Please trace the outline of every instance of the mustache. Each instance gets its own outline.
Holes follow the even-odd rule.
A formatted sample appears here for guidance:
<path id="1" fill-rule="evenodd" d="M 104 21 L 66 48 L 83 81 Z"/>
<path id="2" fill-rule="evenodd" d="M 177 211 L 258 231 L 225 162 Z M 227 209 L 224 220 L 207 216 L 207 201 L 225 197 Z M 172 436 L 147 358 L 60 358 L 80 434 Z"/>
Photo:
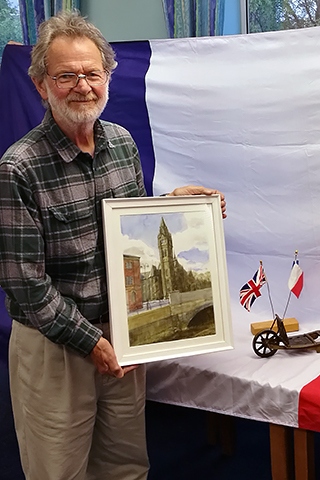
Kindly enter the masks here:
<path id="1" fill-rule="evenodd" d="M 88 102 L 94 100 L 98 100 L 98 99 L 97 95 L 92 92 L 91 93 L 85 96 L 84 95 L 76 94 L 70 94 L 67 98 L 68 103 L 74 101 Z"/>

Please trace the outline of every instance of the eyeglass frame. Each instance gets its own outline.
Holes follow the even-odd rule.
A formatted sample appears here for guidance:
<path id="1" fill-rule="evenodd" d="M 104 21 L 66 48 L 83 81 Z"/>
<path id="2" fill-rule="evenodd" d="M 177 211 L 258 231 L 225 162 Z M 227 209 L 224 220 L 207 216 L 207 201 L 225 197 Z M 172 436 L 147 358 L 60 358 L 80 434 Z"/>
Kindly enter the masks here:
<path id="1" fill-rule="evenodd" d="M 47 72 L 46 71 L 46 75 L 50 77 L 55 83 L 58 89 L 69 89 L 77 87 L 78 84 L 80 79 L 85 79 L 87 83 L 90 87 L 101 86 L 107 83 L 109 73 L 105 70 L 94 70 L 86 74 L 77 74 L 73 72 L 63 72 L 60 74 L 56 76 L 52 76 Z M 57 81 L 59 77 L 66 74 L 68 75 L 72 75 L 77 78 L 76 84 L 72 87 L 68 86 L 64 87 L 58 85 Z M 106 77 L 103 83 L 92 85 L 88 82 L 88 75 L 89 75 L 96 72 L 97 73 L 103 73 L 107 76 Z"/>

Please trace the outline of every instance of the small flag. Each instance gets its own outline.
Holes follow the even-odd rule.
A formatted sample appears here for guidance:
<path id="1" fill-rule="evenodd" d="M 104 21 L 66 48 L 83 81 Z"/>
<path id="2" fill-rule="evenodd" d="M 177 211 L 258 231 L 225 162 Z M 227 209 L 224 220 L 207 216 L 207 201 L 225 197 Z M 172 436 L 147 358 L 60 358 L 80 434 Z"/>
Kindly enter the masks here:
<path id="1" fill-rule="evenodd" d="M 241 288 L 240 293 L 240 302 L 250 313 L 250 309 L 257 297 L 261 296 L 260 290 L 262 286 L 267 282 L 263 266 L 261 264 L 256 272 L 250 280 Z"/>
<path id="2" fill-rule="evenodd" d="M 289 290 L 298 298 L 299 298 L 301 292 L 303 287 L 303 272 L 299 265 L 299 262 L 295 256 L 292 267 L 288 283 Z"/>

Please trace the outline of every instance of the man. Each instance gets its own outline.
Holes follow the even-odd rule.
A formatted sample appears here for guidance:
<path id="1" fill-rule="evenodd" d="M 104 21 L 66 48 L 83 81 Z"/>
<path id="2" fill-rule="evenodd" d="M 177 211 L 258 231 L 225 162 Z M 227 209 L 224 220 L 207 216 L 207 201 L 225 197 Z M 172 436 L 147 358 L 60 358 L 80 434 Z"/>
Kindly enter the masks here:
<path id="1" fill-rule="evenodd" d="M 0 282 L 7 295 L 7 307 L 13 322 L 9 353 L 10 384 L 15 421 L 23 469 L 27 480 L 141 480 L 147 478 L 148 466 L 144 426 L 145 370 L 143 366 L 120 367 L 108 338 L 108 310 L 100 199 L 108 197 L 127 197 L 146 196 L 137 148 L 130 134 L 120 126 L 98 120 L 108 100 L 108 86 L 111 74 L 116 65 L 113 51 L 99 30 L 75 12 L 60 14 L 43 23 L 40 28 L 38 41 L 33 50 L 29 74 L 48 109 L 41 124 L 7 150 L 0 163 Z M 170 195 L 211 194 L 218 191 L 189 185 L 175 189 Z M 222 194 L 221 209 L 225 217 L 225 202 Z"/>

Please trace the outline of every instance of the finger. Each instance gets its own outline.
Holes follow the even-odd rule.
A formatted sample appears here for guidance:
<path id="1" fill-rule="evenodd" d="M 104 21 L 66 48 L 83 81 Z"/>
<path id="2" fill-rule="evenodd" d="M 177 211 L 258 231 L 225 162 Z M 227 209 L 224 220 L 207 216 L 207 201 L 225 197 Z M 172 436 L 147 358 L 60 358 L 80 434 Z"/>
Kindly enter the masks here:
<path id="1" fill-rule="evenodd" d="M 107 375 L 118 378 L 122 378 L 124 376 L 124 372 L 122 368 L 116 363 L 115 366 L 113 362 L 109 362 L 109 363 L 104 362 L 98 366 L 98 370 L 100 374 Z"/>
<path id="2" fill-rule="evenodd" d="M 124 369 L 122 368 L 118 365 L 118 367 L 114 368 L 110 368 L 109 366 L 108 374 L 110 371 L 110 375 L 111 375 L 117 378 L 121 378 L 123 377 L 125 373 L 124 374 Z"/>
<path id="3" fill-rule="evenodd" d="M 132 366 L 127 366 L 123 367 L 124 374 L 126 374 L 132 371 L 137 369 L 138 367 L 138 365 L 130 365 Z"/>

